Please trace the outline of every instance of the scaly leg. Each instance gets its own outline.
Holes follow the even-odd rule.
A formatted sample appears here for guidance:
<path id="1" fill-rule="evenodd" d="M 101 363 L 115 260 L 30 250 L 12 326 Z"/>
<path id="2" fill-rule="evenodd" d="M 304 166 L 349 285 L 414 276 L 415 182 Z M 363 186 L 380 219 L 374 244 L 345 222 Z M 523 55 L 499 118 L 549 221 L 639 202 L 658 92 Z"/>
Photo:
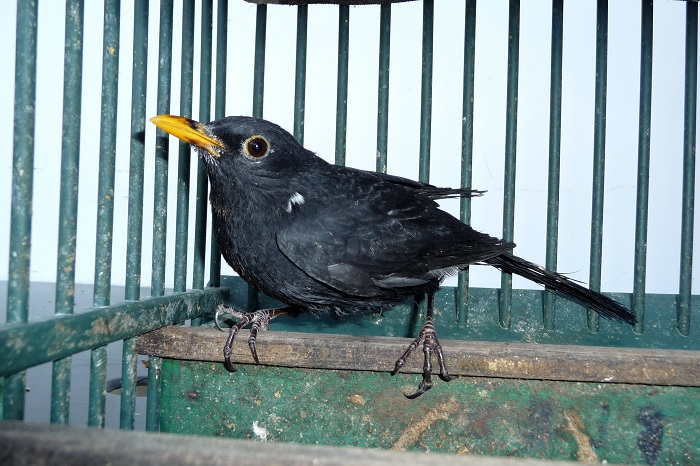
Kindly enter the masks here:
<path id="1" fill-rule="evenodd" d="M 297 314 L 290 308 L 284 308 L 264 309 L 246 313 L 231 307 L 222 304 L 217 310 L 214 317 L 214 324 L 219 330 L 224 331 L 219 323 L 219 319 L 222 314 L 228 314 L 241 319 L 230 328 L 229 335 L 223 350 L 225 361 L 224 365 L 231 373 L 237 370 L 230 360 L 233 342 L 237 333 L 248 324 L 251 324 L 251 333 L 248 342 L 251 352 L 256 364 L 260 364 L 256 349 L 256 340 L 258 332 L 260 328 L 267 329 L 271 320 L 282 315 Z"/>
<path id="2" fill-rule="evenodd" d="M 396 362 L 392 375 L 395 375 L 405 363 L 408 357 L 418 346 L 422 340 L 423 344 L 424 361 L 423 370 L 423 377 L 418 389 L 415 393 L 409 395 L 403 394 L 409 399 L 414 399 L 421 395 L 431 388 L 433 384 L 431 379 L 432 371 L 432 356 L 434 352 L 437 356 L 440 369 L 440 378 L 446 382 L 451 379 L 446 366 L 444 355 L 435 330 L 433 322 L 434 298 L 434 292 L 428 293 L 427 314 L 426 322 L 419 333 L 418 337 L 412 342 Z"/>

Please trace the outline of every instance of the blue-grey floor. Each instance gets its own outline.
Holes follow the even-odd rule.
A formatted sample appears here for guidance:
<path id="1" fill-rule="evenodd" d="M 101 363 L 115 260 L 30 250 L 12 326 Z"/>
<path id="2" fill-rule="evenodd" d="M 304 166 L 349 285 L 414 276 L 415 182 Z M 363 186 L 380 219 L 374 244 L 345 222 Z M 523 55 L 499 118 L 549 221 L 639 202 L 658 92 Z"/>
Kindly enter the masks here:
<path id="1" fill-rule="evenodd" d="M 31 422 L 48 423 L 50 419 L 51 375 L 51 362 L 27 370 L 27 384 L 25 420 Z M 70 425 L 87 425 L 90 351 L 72 356 Z M 48 316 L 54 313 L 55 293 L 55 283 L 32 282 L 30 287 L 29 306 L 29 320 L 37 317 Z M 121 378 L 121 363 L 122 341 L 108 344 L 108 380 Z M 120 396 L 108 393 L 106 401 L 106 413 L 105 426 L 111 428 L 119 428 Z M 76 313 L 92 306 L 93 292 L 93 285 L 76 285 L 75 306 Z M 135 419 L 136 429 L 145 429 L 146 397 L 138 397 L 136 403 L 136 415 Z M 0 325 L 6 323 L 7 282 L 0 280 Z M 112 287 L 111 298 L 113 304 L 124 300 L 124 287 Z M 142 362 L 146 358 L 139 355 L 138 375 L 146 375 L 147 371 Z M 149 290 L 143 290 L 142 296 L 146 296 Z"/>

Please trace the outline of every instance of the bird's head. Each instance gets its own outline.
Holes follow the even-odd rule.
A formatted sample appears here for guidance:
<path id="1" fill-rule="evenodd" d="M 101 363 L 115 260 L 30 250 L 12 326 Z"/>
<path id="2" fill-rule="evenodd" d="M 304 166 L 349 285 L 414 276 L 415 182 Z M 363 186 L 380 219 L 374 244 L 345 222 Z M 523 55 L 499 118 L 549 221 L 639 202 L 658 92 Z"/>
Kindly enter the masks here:
<path id="1" fill-rule="evenodd" d="M 204 124 L 184 117 L 171 115 L 159 115 L 149 120 L 162 130 L 196 147 L 205 162 L 209 174 L 213 181 L 235 179 L 258 185 L 265 184 L 263 180 L 278 179 L 293 176 L 295 170 L 301 170 L 310 157 L 293 136 L 276 124 L 257 118 L 241 116 L 231 116 Z"/>

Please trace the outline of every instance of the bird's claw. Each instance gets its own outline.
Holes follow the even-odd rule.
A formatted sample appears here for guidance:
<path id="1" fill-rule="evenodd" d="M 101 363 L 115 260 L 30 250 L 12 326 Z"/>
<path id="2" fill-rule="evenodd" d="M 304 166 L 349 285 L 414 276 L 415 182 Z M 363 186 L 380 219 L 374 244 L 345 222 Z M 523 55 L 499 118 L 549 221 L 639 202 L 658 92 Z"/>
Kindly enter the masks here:
<path id="1" fill-rule="evenodd" d="M 225 312 L 241 319 L 233 325 L 229 331 L 229 335 L 223 350 L 224 360 L 224 366 L 228 371 L 233 372 L 237 370 L 231 361 L 232 346 L 236 335 L 241 329 L 250 324 L 251 324 L 250 336 L 248 340 L 248 344 L 255 363 L 259 365 L 259 360 L 256 349 L 256 340 L 259 328 L 268 329 L 270 321 L 279 316 L 288 313 L 281 309 L 263 309 L 248 313 L 244 313 L 232 307 L 220 305 L 215 314 L 214 321 L 215 325 L 218 329 L 223 331 L 218 322 L 219 316 Z"/>
<path id="2" fill-rule="evenodd" d="M 422 340 L 424 357 L 423 374 L 422 380 L 416 392 L 412 394 L 403 394 L 407 399 L 415 399 L 430 389 L 433 385 L 432 378 L 432 356 L 434 352 L 437 355 L 440 371 L 439 377 L 444 381 L 449 382 L 451 379 L 447 369 L 443 352 L 436 333 L 431 315 L 429 315 L 417 338 L 412 342 L 397 360 L 392 375 L 396 375 L 403 366 L 408 357 L 418 346 Z"/>

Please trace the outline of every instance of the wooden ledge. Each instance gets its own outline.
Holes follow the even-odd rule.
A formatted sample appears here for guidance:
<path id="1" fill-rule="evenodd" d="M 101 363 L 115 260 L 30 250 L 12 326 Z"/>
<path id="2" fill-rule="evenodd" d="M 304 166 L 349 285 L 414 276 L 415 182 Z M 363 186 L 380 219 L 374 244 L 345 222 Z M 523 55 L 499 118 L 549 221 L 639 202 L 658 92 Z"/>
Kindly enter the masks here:
<path id="1" fill-rule="evenodd" d="M 502 343 L 455 340 L 441 340 L 449 372 L 454 375 L 509 378 L 689 386 L 700 386 L 700 352 L 685 350 L 666 350 L 518 343 Z M 393 370 L 395 362 L 412 340 L 407 338 L 373 337 L 269 331 L 258 333 L 257 350 L 261 365 L 306 368 L 387 372 Z M 177 326 L 164 328 L 142 335 L 138 340 L 138 353 L 174 359 L 223 362 L 222 349 L 228 335 L 210 327 L 194 327 Z M 248 330 L 236 337 L 231 360 L 237 364 L 252 364 L 252 359 L 247 342 Z M 422 373 L 422 350 L 420 346 L 408 360 L 401 372 Z"/>

